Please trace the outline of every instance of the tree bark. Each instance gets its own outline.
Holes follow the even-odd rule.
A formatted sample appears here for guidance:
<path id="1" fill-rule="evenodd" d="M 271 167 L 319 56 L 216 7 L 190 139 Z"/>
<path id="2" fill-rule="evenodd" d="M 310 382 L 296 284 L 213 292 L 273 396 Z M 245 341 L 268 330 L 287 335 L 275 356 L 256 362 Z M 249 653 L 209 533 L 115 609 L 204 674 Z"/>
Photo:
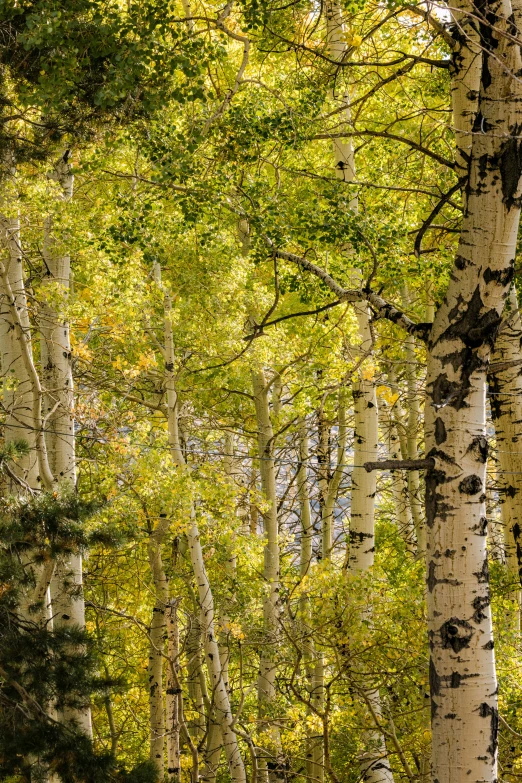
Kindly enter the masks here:
<path id="1" fill-rule="evenodd" d="M 157 765 L 160 776 L 164 778 L 165 766 L 164 752 L 165 746 L 164 678 L 163 671 L 165 656 L 165 643 L 167 635 L 166 610 L 169 605 L 169 592 L 168 581 L 163 564 L 161 549 L 162 544 L 169 526 L 169 522 L 166 516 L 162 516 L 156 528 L 149 536 L 148 551 L 149 563 L 153 579 L 155 600 L 150 629 L 150 642 L 148 671 L 149 691 L 150 745 L 150 759 Z"/>
<path id="2" fill-rule="evenodd" d="M 420 417 L 420 403 L 417 385 L 416 368 L 415 339 L 413 335 L 407 335 L 405 339 L 405 352 L 406 356 L 405 369 L 405 375 L 407 387 L 407 423 L 406 427 L 407 447 L 407 454 L 402 457 L 414 460 L 418 459 L 418 433 Z M 426 532 L 420 493 L 420 476 L 418 471 L 408 471 L 407 478 L 409 501 L 416 539 L 418 553 L 424 555 L 426 548 Z M 410 299 L 407 285 L 403 284 L 402 294 L 404 306 L 408 307 Z"/>
<path id="3" fill-rule="evenodd" d="M 260 665 L 258 681 L 258 693 L 259 711 L 267 756 L 259 758 L 259 774 L 263 783 L 263 777 L 267 776 L 272 783 L 281 779 L 283 770 L 279 729 L 274 725 L 270 715 L 276 698 L 275 679 L 276 675 L 275 652 L 278 643 L 280 611 L 280 561 L 275 466 L 273 457 L 274 437 L 269 407 L 269 387 L 263 370 L 252 371 L 252 377 L 258 436 L 258 450 L 262 490 L 268 507 L 263 514 L 263 521 L 265 540 L 263 577 L 265 581 L 265 598 L 263 606 L 264 622 L 264 639 L 260 656 Z"/>
<path id="4" fill-rule="evenodd" d="M 178 611 L 179 599 L 170 599 L 166 609 L 167 651 L 168 661 L 166 689 L 166 730 L 167 752 L 167 775 L 170 783 L 179 783 L 181 770 L 180 755 L 181 700 L 180 673 L 180 656 Z"/>
<path id="5" fill-rule="evenodd" d="M 498 476 L 501 514 L 503 529 L 507 568 L 514 587 L 511 595 L 518 608 L 518 625 L 520 625 L 520 614 L 522 571 L 522 508 L 520 502 L 522 487 L 522 454 L 520 450 L 522 443 L 522 321 L 519 310 L 516 289 L 513 284 L 507 303 L 509 308 L 506 319 L 497 337 L 488 376 L 489 384 L 491 412 L 496 434 L 496 445 L 500 470 Z"/>
<path id="6" fill-rule="evenodd" d="M 497 688 L 491 619 L 486 542 L 486 380 L 487 366 L 512 278 L 519 217 L 521 158 L 519 140 L 521 90 L 518 77 L 521 68 L 520 49 L 505 34 L 519 36 L 520 9 L 507 3 L 488 5 L 488 22 L 480 25 L 483 64 L 478 109 L 470 155 L 466 205 L 457 257 L 444 301 L 437 312 L 428 343 L 427 400 L 425 419 L 427 455 L 436 461 L 426 477 L 426 495 L 429 639 L 431 651 L 430 672 L 433 742 L 432 775 L 440 783 L 489 782 L 497 779 L 497 739 L 498 719 Z M 475 18 L 483 18 L 479 8 Z"/>
<path id="7" fill-rule="evenodd" d="M 348 567 L 352 571 L 365 571 L 374 564 L 374 524 L 376 481 L 376 475 L 365 470 L 363 466 L 365 462 L 373 461 L 377 458 L 378 436 L 378 412 L 375 388 L 373 377 L 366 377 L 364 371 L 360 371 L 357 381 L 353 385 L 354 413 L 354 465 L 352 473 L 352 480 Z M 359 325 L 359 332 L 362 339 L 360 350 L 363 355 L 368 355 L 372 348 L 372 338 L 369 323 L 368 307 L 364 306 L 355 308 Z"/>

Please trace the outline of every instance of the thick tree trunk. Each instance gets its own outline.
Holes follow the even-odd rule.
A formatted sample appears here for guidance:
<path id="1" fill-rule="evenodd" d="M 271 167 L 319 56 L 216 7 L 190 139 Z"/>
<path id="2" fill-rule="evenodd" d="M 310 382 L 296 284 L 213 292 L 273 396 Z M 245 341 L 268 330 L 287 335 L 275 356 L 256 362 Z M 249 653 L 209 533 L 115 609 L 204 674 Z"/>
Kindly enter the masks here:
<path id="1" fill-rule="evenodd" d="M 502 33 L 518 36 L 519 9 L 506 3 L 488 6 L 488 22 L 480 27 L 483 63 L 479 105 L 471 147 L 466 205 L 458 253 L 446 296 L 436 315 L 428 345 L 426 440 L 428 455 L 435 459 L 435 467 L 426 474 L 426 493 L 429 637 L 431 650 L 430 672 L 433 740 L 432 777 L 440 783 L 489 782 L 497 779 L 497 687 L 492 633 L 486 543 L 486 373 L 492 347 L 512 278 L 519 217 L 520 177 L 522 165 L 518 136 L 521 119 L 521 86 L 511 74 L 521 72 L 520 48 Z M 474 18 L 483 18 L 480 9 Z"/>

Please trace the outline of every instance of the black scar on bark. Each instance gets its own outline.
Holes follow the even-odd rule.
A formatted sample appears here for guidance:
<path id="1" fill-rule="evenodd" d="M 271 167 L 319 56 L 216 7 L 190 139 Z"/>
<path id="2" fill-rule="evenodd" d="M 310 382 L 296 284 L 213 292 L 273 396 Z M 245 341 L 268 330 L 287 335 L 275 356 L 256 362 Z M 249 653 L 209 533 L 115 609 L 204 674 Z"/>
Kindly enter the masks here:
<path id="1" fill-rule="evenodd" d="M 467 347 L 476 348 L 480 346 L 486 341 L 493 345 L 497 330 L 501 322 L 501 317 L 495 309 L 490 309 L 483 312 L 484 305 L 481 295 L 479 286 L 477 285 L 465 309 L 458 308 L 458 312 L 453 313 L 457 308 L 453 309 L 448 315 L 450 322 L 449 326 L 440 339 L 460 339 Z M 462 374 L 466 374 L 464 366 Z"/>
<path id="2" fill-rule="evenodd" d="M 463 649 L 467 648 L 473 635 L 473 629 L 469 622 L 455 617 L 452 617 L 442 625 L 439 631 L 442 643 L 442 647 L 446 649 L 451 648 L 457 654 Z"/>
<path id="3" fill-rule="evenodd" d="M 439 696 L 440 692 L 441 679 L 437 673 L 437 671 L 433 662 L 433 658 L 430 657 L 430 670 L 429 674 L 430 684 L 430 692 L 432 696 Z"/>
<path id="4" fill-rule="evenodd" d="M 501 384 L 499 378 L 493 373 L 488 374 L 488 383 L 490 395 L 490 400 L 491 412 L 493 421 L 498 420 L 502 414 L 503 402 L 503 398 L 501 393 Z"/>
<path id="5" fill-rule="evenodd" d="M 483 645 L 482 649 L 486 650 L 490 650 L 494 649 L 494 642 L 492 639 L 485 644 Z"/>
<path id="6" fill-rule="evenodd" d="M 489 570 L 488 559 L 486 556 L 482 564 L 480 571 L 473 573 L 477 578 L 478 584 L 487 584 L 489 581 Z"/>
<path id="7" fill-rule="evenodd" d="M 461 384 L 451 381 L 450 380 L 445 372 L 442 372 L 435 380 L 432 385 L 432 395 L 433 405 L 440 408 L 450 403 L 460 396 L 461 388 Z"/>
<path id="8" fill-rule="evenodd" d="M 487 617 L 483 610 L 487 608 L 490 604 L 490 600 L 489 596 L 477 596 L 472 603 L 474 610 L 473 618 L 475 622 L 479 623 L 486 619 Z"/>
<path id="9" fill-rule="evenodd" d="M 437 417 L 435 424 L 435 439 L 437 446 L 444 442 L 447 438 L 447 434 L 444 422 L 440 417 Z"/>
<path id="10" fill-rule="evenodd" d="M 455 719 L 456 717 L 456 713 L 448 713 L 443 717 L 446 719 Z"/>
<path id="11" fill-rule="evenodd" d="M 458 255 L 455 259 L 455 267 L 460 271 L 464 270 L 469 263 L 469 261 L 462 256 Z"/>
<path id="12" fill-rule="evenodd" d="M 503 200 L 509 210 L 513 206 L 520 206 L 521 200 L 520 196 L 516 196 L 522 174 L 522 151 L 520 142 L 516 137 L 520 135 L 520 127 L 517 123 L 512 131 L 512 137 L 504 143 L 500 157 L 499 164 L 502 186 Z"/>
<path id="13" fill-rule="evenodd" d="M 488 442 L 486 438 L 482 436 L 476 436 L 472 441 L 467 449 L 467 453 L 474 452 L 478 461 L 484 464 L 487 460 L 488 454 Z"/>
<path id="14" fill-rule="evenodd" d="M 486 268 L 483 274 L 484 281 L 488 284 L 493 281 L 504 287 L 508 287 L 513 278 L 514 274 L 513 261 L 510 261 L 510 266 L 504 268 L 499 270 L 492 270 L 490 267 Z"/>
<path id="15" fill-rule="evenodd" d="M 463 298 L 460 294 L 456 298 L 456 303 L 452 309 L 448 313 L 448 318 L 451 324 L 456 318 L 459 314 L 461 305 L 465 302 Z"/>
<path id="16" fill-rule="evenodd" d="M 429 679 L 431 699 L 431 714 L 432 720 L 436 713 L 438 706 L 434 700 L 434 697 L 440 695 L 441 679 L 437 673 L 435 666 L 431 657 L 430 656 L 429 671 Z"/>
<path id="17" fill-rule="evenodd" d="M 444 578 L 440 579 L 435 576 L 436 563 L 432 559 L 429 564 L 428 569 L 427 586 L 430 593 L 433 591 L 434 587 L 438 584 L 449 584 L 455 586 L 462 584 L 456 579 L 452 579 Z"/>
<path id="18" fill-rule="evenodd" d="M 495 707 L 491 706 L 486 703 L 481 703 L 479 710 L 480 717 L 487 718 L 489 717 L 491 722 L 490 733 L 490 744 L 486 751 L 495 758 L 498 745 L 498 732 L 499 722 L 498 711 Z"/>
<path id="19" fill-rule="evenodd" d="M 478 524 L 473 527 L 473 529 L 477 535 L 483 536 L 487 535 L 487 531 L 488 521 L 486 517 L 481 517 Z"/>
<path id="20" fill-rule="evenodd" d="M 350 531 L 349 537 L 351 542 L 357 542 L 362 543 L 366 539 L 372 539 L 374 534 L 354 531 Z"/>
<path id="21" fill-rule="evenodd" d="M 463 678 L 461 674 L 458 672 L 452 672 L 450 680 L 450 688 L 455 689 L 460 687 L 461 682 Z"/>
<path id="22" fill-rule="evenodd" d="M 476 475 L 470 475 L 463 479 L 459 484 L 459 490 L 462 494 L 473 495 L 478 494 L 482 489 L 482 481 L 480 477 Z"/>
<path id="23" fill-rule="evenodd" d="M 430 529 L 433 527 L 436 518 L 439 516 L 443 519 L 445 519 L 447 508 L 446 504 L 440 502 L 443 498 L 442 494 L 437 492 L 437 487 L 445 481 L 446 477 L 442 471 L 432 470 L 428 470 L 425 479 L 426 493 L 425 497 L 426 519 L 426 523 Z"/>

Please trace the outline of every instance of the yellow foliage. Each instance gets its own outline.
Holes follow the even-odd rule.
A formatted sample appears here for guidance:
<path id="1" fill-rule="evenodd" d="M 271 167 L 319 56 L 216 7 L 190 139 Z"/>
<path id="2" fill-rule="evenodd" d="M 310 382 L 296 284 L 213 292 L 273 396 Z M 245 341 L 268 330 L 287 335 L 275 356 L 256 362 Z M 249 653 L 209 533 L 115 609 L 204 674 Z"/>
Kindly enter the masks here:
<path id="1" fill-rule="evenodd" d="M 354 30 L 349 29 L 343 33 L 342 32 L 341 38 L 349 47 L 353 48 L 357 48 L 361 46 L 363 40 L 361 35 L 357 34 Z"/>

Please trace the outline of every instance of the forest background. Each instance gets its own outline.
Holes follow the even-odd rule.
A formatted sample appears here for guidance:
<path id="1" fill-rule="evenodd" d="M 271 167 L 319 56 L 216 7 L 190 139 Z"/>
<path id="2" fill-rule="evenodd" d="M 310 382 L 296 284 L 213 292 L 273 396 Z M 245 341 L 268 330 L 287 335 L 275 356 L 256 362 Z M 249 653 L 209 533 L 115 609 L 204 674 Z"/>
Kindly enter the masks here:
<path id="1" fill-rule="evenodd" d="M 522 484 L 522 331 L 516 291 L 520 171 L 520 8 L 513 2 L 402 3 L 367 0 L 208 2 L 135 0 L 0 0 L 0 232 L 0 340 L 2 379 L 0 606 L 0 779 L 8 781 L 196 781 L 348 783 L 516 781 L 522 777 L 521 645 L 522 523 L 518 497 Z"/>

